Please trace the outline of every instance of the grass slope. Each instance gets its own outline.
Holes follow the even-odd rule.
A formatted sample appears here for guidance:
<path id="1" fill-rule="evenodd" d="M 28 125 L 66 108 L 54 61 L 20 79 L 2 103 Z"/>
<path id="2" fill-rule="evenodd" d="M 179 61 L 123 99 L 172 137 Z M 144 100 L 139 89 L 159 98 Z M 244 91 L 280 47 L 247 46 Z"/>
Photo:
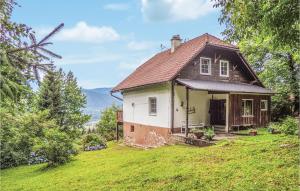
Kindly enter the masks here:
<path id="1" fill-rule="evenodd" d="M 108 149 L 100 151 L 85 152 L 79 155 L 71 162 L 65 165 L 56 168 L 48 169 L 44 169 L 45 165 L 23 166 L 1 171 L 1 190 L 223 190 L 298 190 L 299 157 L 299 140 L 294 136 L 272 135 L 267 134 L 265 130 L 261 130 L 259 136 L 253 137 L 245 137 L 230 141 L 223 141 L 214 146 L 202 148 L 190 146 L 167 146 L 155 149 L 147 150 L 143 150 L 122 146 L 112 143 Z"/>

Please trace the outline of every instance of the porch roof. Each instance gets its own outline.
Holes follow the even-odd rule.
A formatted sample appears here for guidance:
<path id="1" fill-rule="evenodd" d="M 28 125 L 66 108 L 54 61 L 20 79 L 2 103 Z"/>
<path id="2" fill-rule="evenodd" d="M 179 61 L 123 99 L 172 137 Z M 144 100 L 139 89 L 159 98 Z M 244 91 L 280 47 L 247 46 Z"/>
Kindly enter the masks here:
<path id="1" fill-rule="evenodd" d="M 227 92 L 246 93 L 251 93 L 270 94 L 274 94 L 274 92 L 268 89 L 259 86 L 248 84 L 242 83 L 232 83 L 228 82 L 212 81 L 198 80 L 182 79 L 177 79 L 177 82 L 182 85 L 186 86 L 192 89 L 199 90 L 213 91 L 222 92 Z"/>

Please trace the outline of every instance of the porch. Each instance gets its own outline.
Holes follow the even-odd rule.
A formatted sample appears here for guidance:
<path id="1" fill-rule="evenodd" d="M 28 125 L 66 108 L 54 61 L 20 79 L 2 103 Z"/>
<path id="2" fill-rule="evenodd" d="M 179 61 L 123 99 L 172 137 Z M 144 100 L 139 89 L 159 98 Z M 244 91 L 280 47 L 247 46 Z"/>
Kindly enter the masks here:
<path id="1" fill-rule="evenodd" d="M 216 134 L 228 133 L 230 130 L 234 130 L 245 126 L 249 127 L 262 126 L 267 124 L 270 116 L 268 112 L 270 111 L 270 91 L 264 88 L 250 84 L 234 83 L 215 81 L 194 80 L 184 79 L 177 79 L 176 82 L 172 86 L 172 93 L 171 108 L 173 116 L 171 127 L 172 127 L 172 133 L 184 133 L 187 138 L 190 129 L 196 128 L 213 127 Z M 261 104 L 262 102 L 267 104 Z"/>
<path id="2" fill-rule="evenodd" d="M 216 134 L 223 134 L 228 132 L 229 130 L 228 126 L 229 118 L 228 114 L 229 110 L 229 92 L 216 92 L 194 89 L 180 84 L 174 85 L 174 123 L 173 134 L 182 135 L 183 133 L 186 137 L 191 129 L 203 129 L 208 127 L 212 127 Z"/>

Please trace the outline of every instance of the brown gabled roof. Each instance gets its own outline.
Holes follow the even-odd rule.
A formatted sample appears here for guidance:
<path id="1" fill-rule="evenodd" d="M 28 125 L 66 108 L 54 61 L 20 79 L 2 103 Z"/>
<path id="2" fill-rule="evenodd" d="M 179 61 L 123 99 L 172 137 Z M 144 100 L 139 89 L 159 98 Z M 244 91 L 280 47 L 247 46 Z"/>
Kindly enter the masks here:
<path id="1" fill-rule="evenodd" d="M 218 38 L 207 33 L 200 36 L 181 44 L 176 50 L 175 52 L 171 53 L 169 49 L 165 51 L 159 53 L 154 56 L 139 67 L 131 74 L 124 80 L 115 87 L 114 87 L 112 91 L 117 91 L 146 85 L 159 83 L 169 81 L 173 79 L 189 61 L 199 54 L 202 49 L 208 44 L 219 46 L 227 48 L 237 49 L 237 47 L 233 45 L 226 43 Z"/>

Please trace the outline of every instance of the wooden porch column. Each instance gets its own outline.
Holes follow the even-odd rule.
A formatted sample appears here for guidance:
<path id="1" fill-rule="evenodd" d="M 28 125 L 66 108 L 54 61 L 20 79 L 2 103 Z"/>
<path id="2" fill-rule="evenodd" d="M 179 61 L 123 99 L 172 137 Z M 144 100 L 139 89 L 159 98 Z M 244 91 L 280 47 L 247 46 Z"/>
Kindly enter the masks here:
<path id="1" fill-rule="evenodd" d="M 172 81 L 171 84 L 171 133 L 174 133 L 174 81 Z"/>
<path id="2" fill-rule="evenodd" d="M 189 121 L 188 123 L 189 119 L 189 112 L 188 114 L 189 110 L 189 89 L 190 88 L 186 87 L 186 125 L 185 132 L 185 136 L 188 137 L 188 129 Z"/>

